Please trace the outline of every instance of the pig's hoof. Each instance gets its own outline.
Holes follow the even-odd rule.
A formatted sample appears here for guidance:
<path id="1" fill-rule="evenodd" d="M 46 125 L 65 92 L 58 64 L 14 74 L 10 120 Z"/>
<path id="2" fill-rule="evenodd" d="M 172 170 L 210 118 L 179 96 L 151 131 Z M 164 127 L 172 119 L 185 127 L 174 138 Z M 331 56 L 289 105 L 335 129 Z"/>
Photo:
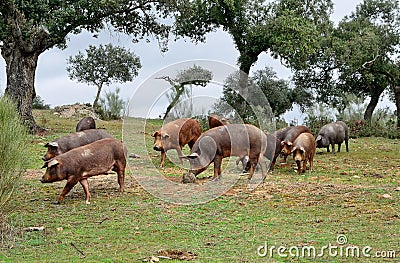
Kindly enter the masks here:
<path id="1" fill-rule="evenodd" d="M 211 182 L 217 182 L 221 180 L 221 177 L 219 176 L 217 177 L 212 179 Z"/>
<path id="2" fill-rule="evenodd" d="M 53 202 L 53 204 L 58 205 L 60 204 L 60 201 L 57 200 Z"/>
<path id="3" fill-rule="evenodd" d="M 86 200 L 85 203 L 87 205 L 91 204 L 90 203 L 90 201 Z"/>

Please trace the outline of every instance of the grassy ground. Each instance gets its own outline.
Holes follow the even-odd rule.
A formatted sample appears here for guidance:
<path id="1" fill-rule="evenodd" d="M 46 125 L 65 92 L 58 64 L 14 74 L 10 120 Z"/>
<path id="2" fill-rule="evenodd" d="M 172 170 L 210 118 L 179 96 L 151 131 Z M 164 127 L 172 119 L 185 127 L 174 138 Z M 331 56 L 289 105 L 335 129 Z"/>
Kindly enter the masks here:
<path id="1" fill-rule="evenodd" d="M 158 121 L 142 122 L 98 122 L 98 126 L 105 129 L 128 145 L 129 152 L 139 154 L 141 158 L 129 160 L 129 168 L 126 172 L 126 190 L 123 194 L 119 193 L 116 175 L 96 176 L 89 181 L 92 200 L 91 205 L 85 205 L 83 189 L 78 185 L 72 190 L 61 205 L 52 204 L 61 191 L 65 182 L 42 185 L 39 181 L 44 171 L 39 169 L 42 164 L 40 158 L 45 152 L 44 143 L 73 131 L 78 120 L 64 120 L 46 111 L 36 112 L 39 124 L 51 128 L 49 135 L 31 137 L 29 168 L 10 204 L 9 222 L 14 226 L 22 228 L 45 226 L 45 231 L 25 232 L 11 247 L 0 250 L 0 262 L 79 262 L 83 259 L 88 262 L 141 262 L 159 254 L 172 257 L 177 254 L 197 262 L 399 262 L 400 258 L 400 172 L 399 141 L 380 138 L 363 138 L 350 140 L 350 153 L 343 152 L 332 155 L 319 148 L 315 159 L 314 170 L 303 175 L 295 174 L 292 159 L 288 165 L 277 165 L 274 173 L 268 175 L 265 183 L 260 185 L 254 190 L 249 190 L 247 178 L 239 176 L 239 169 L 231 165 L 226 166 L 224 178 L 235 178 L 235 185 L 218 198 L 201 204 L 191 205 L 177 204 L 176 200 L 185 191 L 184 187 L 194 191 L 187 201 L 194 196 L 203 194 L 197 188 L 209 184 L 210 169 L 195 185 L 184 186 L 180 184 L 162 185 L 159 180 L 154 181 L 162 193 L 149 192 L 137 183 L 148 178 L 156 178 L 158 173 L 177 183 L 186 170 L 167 161 L 166 169 L 160 171 L 156 168 L 160 162 L 160 154 L 152 150 L 152 133 L 162 123 Z M 311 248 L 316 248 L 315 257 L 306 255 Z M 392 258 L 377 258 L 379 252 Z M 178 260 L 161 259 L 162 262 L 177 262 Z M 352 254 L 358 248 L 361 256 Z M 169 198 L 175 202 L 163 201 Z"/>

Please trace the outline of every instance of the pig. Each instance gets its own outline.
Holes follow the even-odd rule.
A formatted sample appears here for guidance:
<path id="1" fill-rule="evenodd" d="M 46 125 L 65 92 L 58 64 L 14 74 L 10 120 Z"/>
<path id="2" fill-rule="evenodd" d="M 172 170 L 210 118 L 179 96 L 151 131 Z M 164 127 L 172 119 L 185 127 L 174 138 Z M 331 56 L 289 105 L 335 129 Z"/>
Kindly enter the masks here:
<path id="1" fill-rule="evenodd" d="M 48 148 L 46 153 L 42 159 L 44 161 L 48 161 L 56 156 L 66 152 L 70 150 L 93 142 L 101 139 L 108 138 L 114 138 L 104 130 L 96 129 L 89 129 L 91 130 L 86 130 L 70 134 L 43 145 Z"/>
<path id="2" fill-rule="evenodd" d="M 264 152 L 264 157 L 271 161 L 270 162 L 268 168 L 268 172 L 273 172 L 277 157 L 280 155 L 281 151 L 281 142 L 279 138 L 274 133 L 272 134 L 266 134 L 267 136 L 267 146 L 265 151 Z M 243 158 L 239 158 L 235 161 L 237 166 L 241 160 L 242 163 L 242 167 L 243 167 L 242 173 L 246 173 L 249 171 L 250 167 L 249 156 L 244 156 Z"/>
<path id="3" fill-rule="evenodd" d="M 224 125 L 228 125 L 230 124 L 229 119 L 228 119 L 224 117 L 219 117 L 216 115 L 212 115 L 208 117 L 209 128 L 211 129 L 217 127 Z"/>
<path id="4" fill-rule="evenodd" d="M 284 159 L 284 162 L 286 162 L 287 156 L 291 154 L 293 146 L 293 143 L 297 137 L 301 134 L 306 132 L 311 133 L 308 127 L 304 126 L 292 126 L 287 131 L 284 137 L 281 142 L 281 148 L 282 146 L 281 155 Z"/>
<path id="5" fill-rule="evenodd" d="M 297 171 L 300 175 L 300 173 L 304 173 L 306 170 L 307 161 L 309 161 L 310 165 L 310 172 L 312 169 L 313 163 L 313 159 L 316 149 L 316 143 L 314 137 L 311 133 L 305 132 L 307 133 L 302 133 L 297 137 L 293 143 L 292 151 L 293 157 L 297 165 Z"/>
<path id="6" fill-rule="evenodd" d="M 349 133 L 347 125 L 342 121 L 336 121 L 338 122 L 331 123 L 323 126 L 320 130 L 316 138 L 316 143 L 318 148 L 322 148 L 325 147 L 327 148 L 327 152 L 330 152 L 329 146 L 331 145 L 332 147 L 332 155 L 333 153 L 334 155 L 335 151 L 334 145 L 338 143 L 338 152 L 340 152 L 341 145 L 344 140 L 346 147 L 346 151 L 349 152 L 348 143 L 349 137 Z"/>
<path id="7" fill-rule="evenodd" d="M 123 192 L 124 188 L 124 173 L 126 165 L 125 148 L 122 143 L 122 142 L 112 138 L 106 138 L 71 150 L 55 157 L 45 163 L 46 171 L 41 180 L 41 183 L 50 183 L 63 180 L 67 180 L 67 182 L 56 202 L 58 204 L 62 201 L 68 192 L 79 182 L 82 186 L 86 196 L 85 201 L 86 205 L 90 203 L 90 193 L 87 178 L 102 174 L 106 174 L 111 170 L 117 172 L 120 191 Z"/>
<path id="8" fill-rule="evenodd" d="M 266 168 L 263 159 L 263 153 L 265 150 L 267 142 L 267 137 L 265 133 L 253 125 L 247 124 L 230 124 L 210 129 L 202 134 L 193 147 L 190 155 L 186 156 L 190 163 L 190 168 L 189 173 L 183 176 L 183 183 L 193 182 L 197 175 L 204 171 L 213 161 L 214 165 L 214 173 L 213 180 L 219 180 L 221 175 L 221 167 L 222 159 L 231 156 L 237 156 L 241 158 L 248 156 L 250 164 L 250 170 L 248 179 L 251 179 L 257 164 L 260 163 L 262 170 L 263 180 L 265 180 L 265 172 Z"/>
<path id="9" fill-rule="evenodd" d="M 78 123 L 76 127 L 76 132 L 83 131 L 83 130 L 96 129 L 96 126 L 95 121 L 92 117 L 88 116 L 90 117 L 85 117 L 81 119 Z"/>
<path id="10" fill-rule="evenodd" d="M 166 156 L 166 152 L 171 149 L 176 149 L 179 157 L 183 156 L 182 151 L 183 146 L 188 145 L 190 149 L 191 149 L 202 132 L 200 125 L 198 121 L 190 118 L 183 118 L 175 120 L 164 125 L 160 130 L 155 132 L 152 136 L 154 139 L 154 144 L 153 149 L 157 151 L 161 151 L 161 160 L 160 167 L 164 167 L 164 164 Z M 181 157 L 181 162 L 183 165 L 183 160 Z"/>

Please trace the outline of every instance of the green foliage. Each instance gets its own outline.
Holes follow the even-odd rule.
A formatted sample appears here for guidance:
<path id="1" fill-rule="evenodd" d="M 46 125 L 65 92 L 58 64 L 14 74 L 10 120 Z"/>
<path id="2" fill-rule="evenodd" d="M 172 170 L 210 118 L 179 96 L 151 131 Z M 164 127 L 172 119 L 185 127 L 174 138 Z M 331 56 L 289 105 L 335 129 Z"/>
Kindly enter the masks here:
<path id="1" fill-rule="evenodd" d="M 99 102 L 99 106 L 96 113 L 100 114 L 101 118 L 107 120 L 120 119 L 123 113 L 123 110 L 125 106 L 125 102 L 121 99 L 119 95 L 120 90 L 118 87 L 115 92 L 105 92 L 105 98 L 100 98 Z"/>
<path id="2" fill-rule="evenodd" d="M 298 104 L 302 108 L 310 104 L 310 98 L 313 97 L 304 90 L 291 88 L 288 82 L 278 78 L 272 68 L 266 67 L 265 69 L 256 71 L 249 79 L 249 95 L 245 112 L 240 110 L 241 104 L 245 101 L 238 91 L 239 87 L 239 73 L 235 73 L 227 78 L 223 89 L 223 94 L 219 101 L 213 106 L 214 111 L 224 116 L 229 116 L 234 119 L 238 117 L 238 115 L 246 122 L 254 122 L 250 120 L 256 118 L 254 108 L 250 106 L 261 107 L 265 113 L 269 113 L 270 110 L 274 117 L 278 117 L 287 111 L 291 109 L 294 103 Z M 258 93 L 258 91 L 262 91 L 268 101 L 264 101 Z M 251 106 L 248 102 L 251 102 Z"/>
<path id="3" fill-rule="evenodd" d="M 109 85 L 115 82 L 122 83 L 132 81 L 134 77 L 138 75 L 138 70 L 141 68 L 140 59 L 132 52 L 122 47 L 115 47 L 111 44 L 97 47 L 90 45 L 85 54 L 80 51 L 75 57 L 69 56 L 67 70 L 70 78 L 75 79 L 81 82 L 96 86 L 98 90 L 93 106 L 96 107 L 98 102 L 103 85 Z"/>
<path id="4" fill-rule="evenodd" d="M 178 72 L 175 78 L 168 76 L 159 77 L 159 79 L 162 79 L 168 82 L 171 86 L 170 92 L 166 94 L 169 104 L 164 115 L 163 119 L 166 119 L 168 117 L 177 118 L 190 117 L 194 114 L 191 99 L 192 95 L 192 91 L 195 86 L 205 87 L 212 79 L 213 75 L 211 71 L 196 65 L 193 66 Z M 174 116 L 168 116 L 171 112 Z"/>
<path id="5" fill-rule="evenodd" d="M 5 205 L 13 193 L 26 166 L 26 155 L 27 131 L 21 122 L 14 104 L 6 97 L 4 96 L 0 98 L 0 212 L 4 213 L 5 209 Z"/>
<path id="6" fill-rule="evenodd" d="M 294 79 L 297 87 L 307 87 L 315 91 L 317 101 L 330 105 L 335 105 L 339 111 L 346 107 L 346 96 L 351 93 L 359 97 L 371 97 L 370 102 L 364 113 L 364 118 L 369 122 L 381 95 L 386 89 L 391 94 L 393 99 L 400 102 L 400 93 L 396 88 L 400 80 L 400 73 L 397 62 L 400 34 L 400 7 L 398 1 L 382 0 L 367 0 L 360 3 L 352 14 L 341 21 L 336 27 L 331 24 L 327 24 L 322 38 L 320 51 L 308 59 L 308 67 L 295 73 Z M 396 111 L 400 114 L 400 108 Z"/>
<path id="7" fill-rule="evenodd" d="M 335 116 L 333 113 L 334 110 L 332 108 L 328 108 L 323 105 L 319 104 L 317 104 L 312 107 L 308 108 L 306 112 L 305 111 L 306 116 L 304 119 L 304 125 L 308 127 L 310 129 L 311 133 L 315 135 L 319 132 L 320 128 L 326 124 L 333 122 L 335 120 Z"/>
<path id="8" fill-rule="evenodd" d="M 32 108 L 35 109 L 43 110 L 44 109 L 50 109 L 50 105 L 49 104 L 45 104 L 43 99 L 39 96 L 36 96 L 33 101 L 33 103 Z"/>

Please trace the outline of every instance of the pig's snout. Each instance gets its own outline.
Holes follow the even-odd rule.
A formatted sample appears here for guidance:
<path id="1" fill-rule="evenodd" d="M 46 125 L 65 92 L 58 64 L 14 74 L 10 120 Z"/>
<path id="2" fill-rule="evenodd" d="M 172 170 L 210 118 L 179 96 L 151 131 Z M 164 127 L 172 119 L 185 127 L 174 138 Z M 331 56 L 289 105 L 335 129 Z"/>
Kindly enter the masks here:
<path id="1" fill-rule="evenodd" d="M 161 151 L 161 149 L 158 145 L 154 145 L 153 148 L 153 149 L 157 151 Z"/>

